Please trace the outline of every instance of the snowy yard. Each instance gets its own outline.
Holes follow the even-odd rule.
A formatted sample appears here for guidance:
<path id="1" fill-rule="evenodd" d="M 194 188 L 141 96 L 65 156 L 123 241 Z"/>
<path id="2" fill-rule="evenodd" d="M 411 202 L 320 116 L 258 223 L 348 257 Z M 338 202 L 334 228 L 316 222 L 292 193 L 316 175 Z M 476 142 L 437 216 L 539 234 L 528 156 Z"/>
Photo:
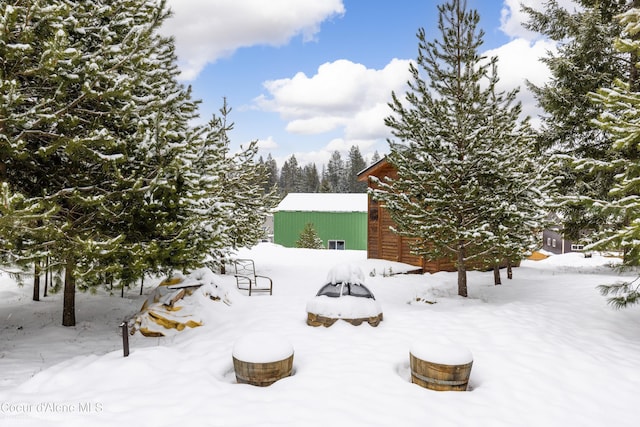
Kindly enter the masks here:
<path id="1" fill-rule="evenodd" d="M 366 259 L 364 251 L 320 251 L 284 248 L 263 243 L 252 250 L 243 250 L 239 255 L 254 258 L 258 272 L 274 278 L 274 293 L 247 297 L 236 291 L 233 276 L 219 276 L 219 286 L 227 291 L 231 305 L 210 301 L 200 314 L 206 325 L 162 338 L 130 337 L 131 355 L 124 359 L 118 325 L 139 310 L 145 298 L 134 288 L 123 299 L 100 291 L 98 295 L 77 294 L 77 327 L 61 327 L 61 295 L 50 296 L 38 303 L 30 301 L 31 287 L 18 288 L 5 274 L 0 277 L 0 425 L 129 426 L 336 426 L 638 426 L 636 408 L 640 377 L 640 306 L 614 312 L 594 287 L 620 279 L 607 265 L 611 260 L 596 255 L 588 260 L 575 253 L 538 261 L 525 261 L 502 286 L 494 287 L 492 273 L 469 273 L 469 299 L 456 296 L 456 274 L 386 276 L 387 271 L 400 272 L 404 265 Z M 385 317 L 378 327 L 337 322 L 329 328 L 307 326 L 305 309 L 335 264 L 347 261 L 359 265 L 365 273 L 365 283 L 381 306 Z M 265 388 L 235 383 L 231 353 L 235 342 L 245 334 L 262 331 L 276 332 L 291 342 L 294 349 L 294 375 Z M 469 392 L 434 392 L 410 383 L 409 349 L 415 342 L 445 343 L 451 341 L 464 345 L 474 355 Z"/>

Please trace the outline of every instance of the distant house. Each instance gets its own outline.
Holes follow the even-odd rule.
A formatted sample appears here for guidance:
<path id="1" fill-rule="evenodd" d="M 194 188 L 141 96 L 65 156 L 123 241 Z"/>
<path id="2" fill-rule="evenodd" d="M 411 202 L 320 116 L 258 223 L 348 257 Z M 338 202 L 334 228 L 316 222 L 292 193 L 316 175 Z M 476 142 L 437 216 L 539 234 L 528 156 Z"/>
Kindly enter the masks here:
<path id="1" fill-rule="evenodd" d="M 273 211 L 274 243 L 287 247 L 295 247 L 302 231 L 307 223 L 312 223 L 325 248 L 334 249 L 363 250 L 367 249 L 367 193 L 289 193 Z"/>
<path id="2" fill-rule="evenodd" d="M 556 254 L 562 254 L 572 252 L 578 252 L 584 250 L 584 244 L 577 243 L 565 238 L 563 231 L 562 219 L 555 212 L 548 215 L 548 219 L 551 224 L 547 229 L 543 230 L 542 237 L 542 250 Z M 587 230 L 580 234 L 587 235 Z"/>

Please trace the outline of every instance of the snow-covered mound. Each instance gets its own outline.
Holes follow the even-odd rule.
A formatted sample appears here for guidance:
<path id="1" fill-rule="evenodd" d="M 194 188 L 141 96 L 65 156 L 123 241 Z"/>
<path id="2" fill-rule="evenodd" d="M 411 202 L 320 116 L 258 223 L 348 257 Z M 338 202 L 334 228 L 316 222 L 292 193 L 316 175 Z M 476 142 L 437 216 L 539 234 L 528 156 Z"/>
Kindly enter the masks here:
<path id="1" fill-rule="evenodd" d="M 201 326 L 204 322 L 202 314 L 212 302 L 221 300 L 230 305 L 229 293 L 217 284 L 216 276 L 208 267 L 194 271 L 187 276 L 179 275 L 160 283 L 149 296 L 138 313 L 129 322 L 131 335 L 138 331 L 143 335 L 155 337 L 171 335 L 188 327 L 191 328 Z"/>
<path id="2" fill-rule="evenodd" d="M 283 360 L 291 356 L 294 352 L 293 347 L 289 341 L 279 334 L 268 332 L 251 332 L 238 339 L 235 343 L 232 352 L 232 356 L 237 359 L 247 362 L 256 363 L 268 363 Z"/>
<path id="3" fill-rule="evenodd" d="M 436 343 L 432 341 L 420 340 L 413 343 L 409 353 L 422 360 L 444 365 L 461 365 L 473 362 L 473 357 L 470 351 L 466 347 L 459 344 L 451 343 Z"/>
<path id="4" fill-rule="evenodd" d="M 342 283 L 346 283 L 360 285 L 364 285 L 365 277 L 363 272 L 360 267 L 352 263 L 342 263 L 331 268 L 327 276 L 327 283 L 333 284 Z"/>

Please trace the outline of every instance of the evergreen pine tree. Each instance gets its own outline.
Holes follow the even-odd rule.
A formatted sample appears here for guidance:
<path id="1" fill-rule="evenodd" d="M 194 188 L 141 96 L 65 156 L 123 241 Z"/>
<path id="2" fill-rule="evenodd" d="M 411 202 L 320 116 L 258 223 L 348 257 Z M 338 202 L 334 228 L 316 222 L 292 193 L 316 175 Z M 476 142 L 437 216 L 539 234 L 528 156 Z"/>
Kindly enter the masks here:
<path id="1" fill-rule="evenodd" d="M 439 14 L 438 27 L 442 38 L 426 42 L 424 28 L 418 31 L 419 49 L 417 66 L 410 65 L 412 80 L 408 83 L 410 90 L 403 99 L 393 93 L 391 107 L 395 114 L 384 120 L 400 142 L 390 142 L 389 161 L 397 168 L 398 178 L 379 183 L 373 197 L 383 200 L 397 226 L 396 233 L 416 239 L 412 251 L 431 260 L 447 257 L 456 261 L 458 276 L 458 295 L 467 296 L 467 268 L 470 263 L 484 261 L 500 243 L 500 233 L 496 233 L 497 216 L 518 207 L 511 196 L 499 196 L 495 193 L 519 191 L 521 182 L 514 183 L 512 188 L 505 187 L 503 180 L 515 175 L 514 171 L 499 171 L 511 168 L 512 163 L 507 160 L 509 142 L 521 147 L 526 147 L 526 138 L 519 138 L 517 129 L 512 129 L 512 115 L 502 124 L 493 114 L 514 111 L 508 106 L 514 95 L 496 96 L 495 58 L 488 62 L 478 54 L 484 32 L 478 29 L 479 17 L 477 11 L 467 10 L 464 0 L 453 0 L 438 7 Z"/>
<path id="2" fill-rule="evenodd" d="M 302 169 L 299 165 L 295 155 L 291 155 L 291 157 L 285 161 L 280 172 L 279 187 L 282 196 L 285 196 L 289 193 L 301 192 L 303 183 L 303 178 Z"/>
<path id="3" fill-rule="evenodd" d="M 347 187 L 345 163 L 342 159 L 340 152 L 336 150 L 332 154 L 326 168 L 326 178 L 329 184 L 332 193 L 343 193 L 347 191 Z"/>
<path id="4" fill-rule="evenodd" d="M 613 225 L 601 231 L 592 247 L 596 249 L 622 249 L 624 253 L 624 263 L 628 265 L 640 265 L 640 247 L 637 243 L 640 239 L 640 150 L 638 144 L 640 140 L 640 79 L 635 71 L 629 73 L 629 80 L 616 79 L 610 87 L 601 88 L 597 93 L 591 94 L 591 98 L 603 108 L 603 113 L 593 122 L 611 137 L 613 142 L 611 148 L 616 154 L 615 160 L 609 163 L 602 162 L 595 159 L 588 159 L 578 162 L 578 166 L 590 172 L 613 171 L 618 172 L 605 200 L 592 198 L 587 200 L 589 204 L 607 219 L 608 224 Z M 630 66 L 637 70 L 640 63 L 640 1 L 635 0 L 632 9 L 618 16 L 625 30 L 615 44 L 615 48 L 629 58 Z M 604 295 L 613 295 L 608 301 L 617 308 L 640 302 L 640 277 L 633 281 L 601 286 L 600 289 Z"/>
<path id="5" fill-rule="evenodd" d="M 185 246 L 187 236 L 181 226 L 186 217 L 182 184 L 185 165 L 183 155 L 189 144 L 186 131 L 196 109 L 187 91 L 176 83 L 177 70 L 172 40 L 157 35 L 157 30 L 167 15 L 166 3 L 141 0 L 129 0 L 115 3 L 98 0 L 82 2 L 53 0 L 45 3 L 0 4 L 0 46 L 2 61 L 0 69 L 1 135 L 0 154 L 3 166 L 0 178 L 15 192 L 37 204 L 50 206 L 52 214 L 35 219 L 35 223 L 46 225 L 47 230 L 14 251 L 17 257 L 36 261 L 46 255 L 65 270 L 63 326 L 75 325 L 75 284 L 82 289 L 98 284 L 107 275 L 117 276 L 121 281 L 132 281 L 148 269 L 163 265 L 183 265 L 184 261 L 176 249 Z"/>
<path id="6" fill-rule="evenodd" d="M 197 249 L 189 251 L 197 256 L 193 261 L 193 265 L 207 264 L 212 267 L 220 265 L 232 250 L 255 245 L 265 235 L 264 224 L 267 213 L 275 204 L 275 187 L 269 193 L 264 192 L 269 172 L 265 164 L 254 161 L 258 149 L 256 140 L 235 153 L 231 153 L 228 134 L 233 128 L 233 124 L 228 122 L 228 117 L 231 111 L 225 100 L 218 116 L 214 115 L 199 137 L 189 158 L 190 168 L 184 182 L 189 183 L 191 196 L 186 202 L 190 203 L 189 228 L 193 234 L 189 244 Z"/>
<path id="7" fill-rule="evenodd" d="M 611 140 L 607 134 L 592 124 L 592 120 L 598 117 L 602 110 L 602 106 L 589 101 L 589 94 L 601 87 L 608 87 L 617 78 L 623 78 L 628 72 L 627 59 L 612 47 L 614 39 L 619 35 L 621 27 L 614 17 L 628 8 L 628 1 L 614 0 L 593 1 L 589 0 L 575 0 L 580 8 L 573 11 L 566 10 L 555 0 L 544 3 L 542 12 L 532 7 L 523 7 L 530 19 L 527 25 L 529 29 L 543 34 L 558 43 L 557 53 L 549 52 L 543 61 L 551 71 L 551 79 L 541 86 L 529 85 L 545 114 L 542 118 L 542 129 L 539 135 L 538 144 L 541 154 L 561 154 L 565 160 L 558 187 L 561 196 L 558 200 L 556 210 L 562 213 L 564 220 L 564 235 L 575 241 L 579 241 L 584 230 L 597 230 L 608 227 L 608 219 L 590 206 L 582 203 L 583 197 L 608 200 L 608 189 L 613 183 L 616 170 L 594 172 L 584 168 L 575 168 L 572 163 L 576 160 L 589 159 L 610 163 L 617 155 L 611 149 Z"/>
<path id="8" fill-rule="evenodd" d="M 303 185 L 302 192 L 309 193 L 315 193 L 319 192 L 320 186 L 320 180 L 318 172 L 315 163 L 311 163 L 307 165 L 302 169 Z"/>
<path id="9" fill-rule="evenodd" d="M 296 243 L 296 247 L 299 248 L 320 249 L 324 248 L 323 242 L 319 237 L 312 223 L 307 223 L 304 228 L 300 234 L 299 238 Z"/>
<path id="10" fill-rule="evenodd" d="M 376 163 L 381 160 L 381 157 L 377 150 L 374 153 L 370 162 L 369 165 L 372 165 Z"/>
<path id="11" fill-rule="evenodd" d="M 328 179 L 326 169 L 326 165 L 323 165 L 320 182 L 319 192 L 322 193 L 330 193 L 332 192 L 331 185 Z"/>
<path id="12" fill-rule="evenodd" d="M 486 200 L 491 203 L 485 214 L 490 221 L 490 229 L 494 237 L 487 249 L 486 261 L 488 267 L 493 267 L 496 284 L 500 284 L 499 266 L 506 261 L 509 268 L 537 247 L 539 243 L 537 236 L 540 230 L 544 228 L 548 211 L 546 205 L 550 192 L 555 191 L 553 174 L 557 171 L 555 158 L 542 159 L 537 157 L 533 142 L 535 135 L 527 120 L 520 121 L 521 105 L 515 102 L 517 90 L 504 93 L 495 91 L 498 82 L 497 63 L 494 57 L 489 78 L 489 88 L 491 92 L 488 100 L 489 106 L 486 117 L 487 141 L 491 149 L 486 152 L 482 163 L 478 167 L 482 168 L 483 181 Z"/>
<path id="13" fill-rule="evenodd" d="M 267 181 L 265 187 L 265 193 L 270 193 L 273 189 L 278 187 L 278 181 L 279 173 L 277 163 L 272 157 L 269 153 L 265 162 L 265 166 L 267 169 Z"/>
<path id="14" fill-rule="evenodd" d="M 346 166 L 346 192 L 353 193 L 363 193 L 367 191 L 367 182 L 359 182 L 357 179 L 358 173 L 366 168 L 366 163 L 363 158 L 358 146 L 354 145 L 350 149 Z"/>

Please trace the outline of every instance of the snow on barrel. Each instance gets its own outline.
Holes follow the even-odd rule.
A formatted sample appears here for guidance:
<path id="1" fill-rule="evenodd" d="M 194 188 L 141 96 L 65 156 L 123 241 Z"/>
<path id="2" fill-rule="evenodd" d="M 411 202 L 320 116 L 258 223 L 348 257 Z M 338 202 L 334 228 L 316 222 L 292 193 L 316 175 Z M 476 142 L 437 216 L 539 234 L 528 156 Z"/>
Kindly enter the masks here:
<path id="1" fill-rule="evenodd" d="M 279 380 L 292 375 L 294 349 L 290 342 L 280 335 L 266 332 L 256 332 L 246 334 L 237 340 L 233 347 L 232 354 L 237 383 L 261 386 L 268 386 Z"/>
<path id="2" fill-rule="evenodd" d="M 441 391 L 463 391 L 467 390 L 473 359 L 471 352 L 464 346 L 452 343 L 441 344 L 427 341 L 421 341 L 413 344 L 410 350 L 411 379 L 413 383 L 432 390 Z"/>
<path id="3" fill-rule="evenodd" d="M 382 310 L 371 291 L 364 285 L 365 275 L 357 265 L 345 263 L 334 266 L 327 275 L 327 284 L 320 289 L 314 298 L 307 303 L 307 324 L 311 326 L 330 326 L 340 319 L 344 320 L 354 325 L 359 325 L 365 321 L 373 326 L 377 326 L 382 319 Z"/>

